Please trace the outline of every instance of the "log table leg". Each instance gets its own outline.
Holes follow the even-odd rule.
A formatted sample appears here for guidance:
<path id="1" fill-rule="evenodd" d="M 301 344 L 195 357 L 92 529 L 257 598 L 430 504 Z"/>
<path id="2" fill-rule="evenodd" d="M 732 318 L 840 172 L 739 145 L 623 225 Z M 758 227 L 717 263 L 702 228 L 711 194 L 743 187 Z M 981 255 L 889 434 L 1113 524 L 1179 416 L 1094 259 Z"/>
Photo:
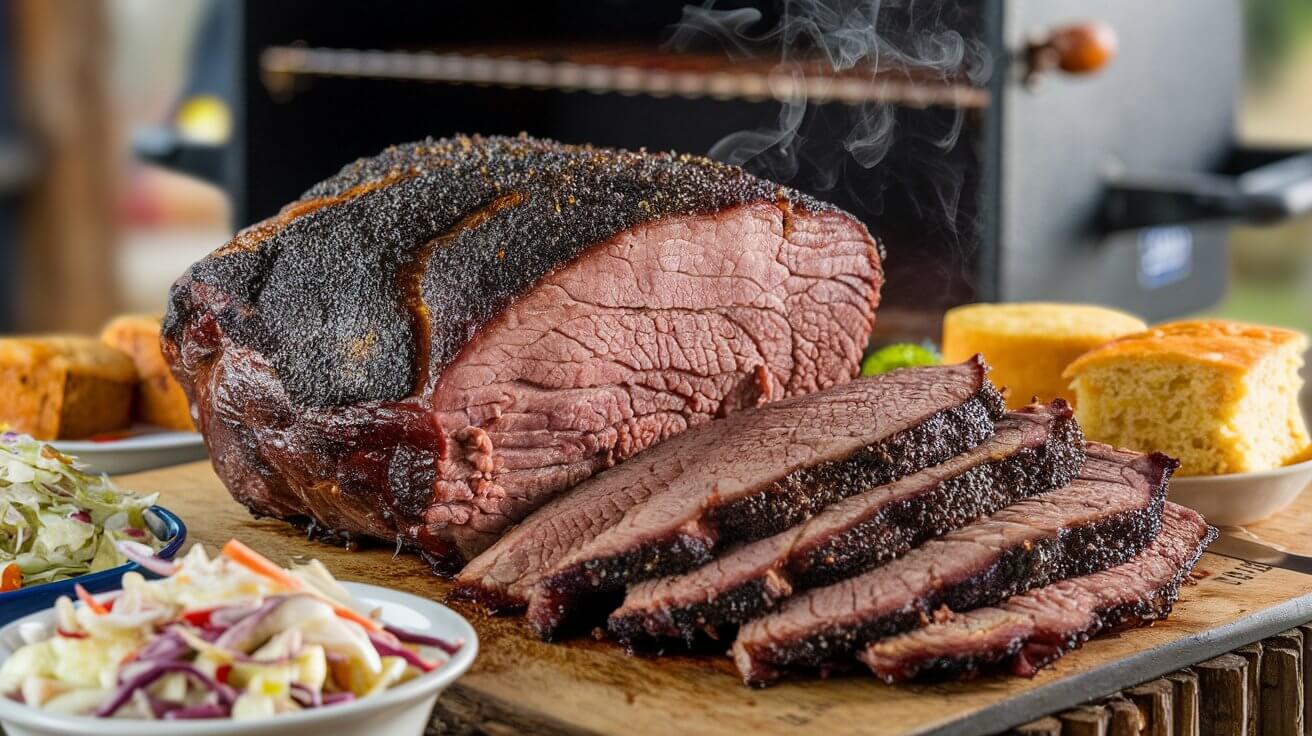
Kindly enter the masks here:
<path id="1" fill-rule="evenodd" d="M 1302 680 L 1302 649 L 1300 640 L 1298 648 L 1280 645 L 1268 645 L 1265 650 L 1261 682 L 1262 736 L 1303 736 L 1304 684 Z"/>
<path id="2" fill-rule="evenodd" d="M 1154 733 L 1154 731 L 1146 729 L 1146 723 L 1139 706 L 1132 702 L 1123 698 L 1113 698 L 1106 701 L 1106 706 L 1110 712 L 1109 736 L 1137 736 Z M 1171 736 L 1169 726 L 1162 736 Z"/>
<path id="3" fill-rule="evenodd" d="M 1101 705 L 1087 705 L 1078 707 L 1063 713 L 1059 717 L 1063 726 L 1063 736 L 1107 736 L 1110 719 L 1109 709 Z"/>
<path id="4" fill-rule="evenodd" d="M 1199 682 L 1197 674 L 1193 670 L 1188 669 L 1169 674 L 1166 679 L 1172 682 L 1174 692 L 1173 707 L 1173 716 L 1174 736 L 1199 736 Z"/>
<path id="5" fill-rule="evenodd" d="M 1261 709 L 1260 704 L 1260 679 L 1264 649 L 1263 643 L 1256 642 L 1234 650 L 1233 653 L 1245 659 L 1247 663 L 1247 725 L 1246 729 L 1249 736 L 1257 736 L 1262 733 L 1260 726 Z"/>
<path id="6" fill-rule="evenodd" d="M 1226 654 L 1195 666 L 1199 679 L 1200 703 L 1200 736 L 1247 736 L 1247 724 L 1248 720 L 1247 663 L 1244 658 L 1234 654 Z"/>
<path id="7" fill-rule="evenodd" d="M 1174 687 L 1170 681 L 1159 679 L 1125 690 L 1125 694 L 1138 708 L 1142 716 L 1145 736 L 1171 736 L 1173 731 L 1173 711 Z"/>
<path id="8" fill-rule="evenodd" d="M 1303 724 L 1305 736 L 1312 736 L 1312 698 L 1308 698 L 1308 688 L 1312 680 L 1312 622 L 1298 627 L 1303 636 L 1303 667 L 1302 678 L 1304 686 L 1303 710 Z"/>

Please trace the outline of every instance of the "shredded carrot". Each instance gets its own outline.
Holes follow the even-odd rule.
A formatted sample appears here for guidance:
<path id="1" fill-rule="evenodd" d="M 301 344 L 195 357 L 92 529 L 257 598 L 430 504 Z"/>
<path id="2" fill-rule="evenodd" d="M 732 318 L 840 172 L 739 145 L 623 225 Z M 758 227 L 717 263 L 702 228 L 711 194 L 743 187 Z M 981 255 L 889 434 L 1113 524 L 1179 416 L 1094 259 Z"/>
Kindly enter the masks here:
<path id="1" fill-rule="evenodd" d="M 290 589 L 298 590 L 303 587 L 301 581 L 279 566 L 238 540 L 232 539 L 227 542 L 222 549 L 223 555 L 253 572 L 276 582 Z"/>
<path id="2" fill-rule="evenodd" d="M 16 590 L 22 587 L 22 571 L 16 563 L 7 563 L 0 571 L 0 592 L 7 592 Z"/>
<path id="3" fill-rule="evenodd" d="M 97 615 L 104 615 L 109 613 L 109 609 L 98 601 L 80 584 L 75 584 L 74 589 L 77 596 L 87 608 Z"/>
<path id="4" fill-rule="evenodd" d="M 234 562 L 291 590 L 304 591 L 306 587 L 301 580 L 275 563 L 236 539 L 231 539 L 222 547 L 222 554 Z M 382 631 L 382 626 L 372 619 L 326 598 L 313 589 L 309 591 L 331 606 L 335 614 L 341 618 L 355 622 L 370 631 Z"/>
<path id="5" fill-rule="evenodd" d="M 377 632 L 383 630 L 383 627 L 375 620 L 353 610 L 334 603 L 329 603 L 338 617 L 355 622 L 363 627 L 367 630 Z"/>

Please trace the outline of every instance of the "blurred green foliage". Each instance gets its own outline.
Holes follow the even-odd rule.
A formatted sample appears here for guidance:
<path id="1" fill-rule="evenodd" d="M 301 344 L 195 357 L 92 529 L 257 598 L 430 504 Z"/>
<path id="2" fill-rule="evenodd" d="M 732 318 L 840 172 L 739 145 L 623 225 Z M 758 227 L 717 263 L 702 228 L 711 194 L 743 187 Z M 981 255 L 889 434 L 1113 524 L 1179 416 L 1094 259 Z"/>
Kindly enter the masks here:
<path id="1" fill-rule="evenodd" d="M 1303 44 L 1312 43 L 1312 0 L 1244 0 L 1246 48 L 1247 59 L 1246 71 L 1252 81 L 1258 83 L 1271 78 L 1274 70 L 1296 48 Z"/>

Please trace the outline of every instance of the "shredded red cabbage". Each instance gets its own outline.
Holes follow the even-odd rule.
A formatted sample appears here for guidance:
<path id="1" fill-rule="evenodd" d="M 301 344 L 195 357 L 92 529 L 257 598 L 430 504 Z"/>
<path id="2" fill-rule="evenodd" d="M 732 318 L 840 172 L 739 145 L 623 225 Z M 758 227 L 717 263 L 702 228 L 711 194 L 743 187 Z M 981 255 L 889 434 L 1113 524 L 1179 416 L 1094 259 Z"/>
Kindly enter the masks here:
<path id="1" fill-rule="evenodd" d="M 231 687 L 217 682 L 188 662 L 156 662 L 121 685 L 108 700 L 97 709 L 95 717 L 111 717 L 130 699 L 135 691 L 149 686 L 167 674 L 176 673 L 184 674 L 208 693 L 218 697 L 219 703 L 229 706 L 235 701 L 237 694 Z"/>
<path id="2" fill-rule="evenodd" d="M 460 642 L 454 643 L 435 637 L 408 631 L 390 626 L 385 625 L 384 630 L 397 638 L 401 642 L 436 648 L 444 652 L 449 656 L 457 653 L 464 644 Z"/>
<path id="3" fill-rule="evenodd" d="M 156 557 L 152 554 L 148 555 L 143 553 L 133 544 L 120 542 L 115 545 L 119 552 L 127 559 L 139 565 L 143 568 L 157 575 L 164 577 L 172 576 L 177 570 L 176 563 Z"/>
<path id="4" fill-rule="evenodd" d="M 355 699 L 355 695 L 350 692 L 337 692 L 322 695 L 322 702 L 323 706 L 327 706 L 350 702 Z"/>
<path id="5" fill-rule="evenodd" d="M 401 646 L 392 643 L 374 633 L 370 633 L 369 638 L 379 655 L 399 657 L 405 660 L 408 664 L 417 668 L 426 673 L 435 670 L 438 665 L 423 659 L 413 652 Z"/>
<path id="6" fill-rule="evenodd" d="M 232 705 L 228 704 L 208 702 L 190 706 L 174 709 L 166 712 L 163 717 L 169 720 L 212 719 L 219 718 L 228 718 L 231 714 Z"/>

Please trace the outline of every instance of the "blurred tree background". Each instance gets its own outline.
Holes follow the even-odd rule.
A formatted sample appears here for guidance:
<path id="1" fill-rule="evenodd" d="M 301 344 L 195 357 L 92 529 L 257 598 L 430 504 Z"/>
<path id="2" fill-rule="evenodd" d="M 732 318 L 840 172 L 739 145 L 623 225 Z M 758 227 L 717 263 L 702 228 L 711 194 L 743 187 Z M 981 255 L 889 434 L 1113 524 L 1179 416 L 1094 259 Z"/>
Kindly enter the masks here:
<path id="1" fill-rule="evenodd" d="M 1245 88 L 1237 124 L 1241 144 L 1259 148 L 1286 149 L 1292 154 L 1312 150 L 1312 0 L 1245 0 L 1246 24 L 1246 67 Z M 1305 217 L 1274 227 L 1237 227 L 1231 241 L 1232 278 L 1228 296 L 1214 312 L 1228 317 L 1279 324 L 1312 332 L 1312 217 Z"/>

